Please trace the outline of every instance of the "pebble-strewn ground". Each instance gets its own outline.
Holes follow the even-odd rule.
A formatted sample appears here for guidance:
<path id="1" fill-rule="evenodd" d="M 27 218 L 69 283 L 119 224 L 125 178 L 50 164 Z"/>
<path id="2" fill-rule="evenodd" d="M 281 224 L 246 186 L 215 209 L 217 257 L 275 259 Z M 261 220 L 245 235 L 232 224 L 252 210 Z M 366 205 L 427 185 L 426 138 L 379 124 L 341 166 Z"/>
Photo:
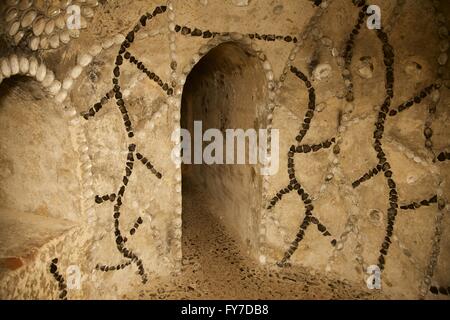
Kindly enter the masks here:
<path id="1" fill-rule="evenodd" d="M 214 219 L 203 205 L 201 193 L 185 195 L 183 201 L 184 212 L 183 231 L 183 265 L 181 274 L 171 279 L 155 279 L 151 277 L 149 283 L 139 291 L 126 297 L 137 299 L 347 299 L 373 299 L 380 298 L 380 293 L 364 290 L 363 283 L 354 285 L 337 280 L 329 281 L 319 275 L 313 276 L 303 269 L 297 268 L 280 269 L 276 267 L 269 267 L 265 268 L 247 258 L 240 252 L 237 242 L 229 236 L 221 225 Z"/>

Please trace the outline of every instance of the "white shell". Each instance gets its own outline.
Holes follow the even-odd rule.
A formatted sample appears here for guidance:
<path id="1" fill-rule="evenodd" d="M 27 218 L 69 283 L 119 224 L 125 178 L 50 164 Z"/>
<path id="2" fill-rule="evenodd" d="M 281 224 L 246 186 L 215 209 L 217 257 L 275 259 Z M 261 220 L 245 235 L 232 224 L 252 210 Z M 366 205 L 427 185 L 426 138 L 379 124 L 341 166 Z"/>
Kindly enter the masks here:
<path id="1" fill-rule="evenodd" d="M 36 51 L 38 49 L 40 42 L 40 38 L 36 36 L 34 37 L 32 37 L 29 42 L 29 47 L 32 49 L 30 50 Z"/>
<path id="2" fill-rule="evenodd" d="M 8 9 L 7 13 L 6 11 L 5 21 L 8 22 L 9 22 L 15 19 L 18 15 L 18 10 L 16 8 L 12 7 L 13 8 Z"/>
<path id="3" fill-rule="evenodd" d="M 60 14 L 61 13 L 61 9 L 59 7 L 55 6 L 52 6 L 48 8 L 47 12 L 47 16 L 51 17 L 52 18 L 53 18 Z"/>
<path id="4" fill-rule="evenodd" d="M 19 31 L 14 37 L 14 41 L 15 45 L 18 45 L 20 41 L 21 41 L 25 34 L 25 32 L 23 31 Z"/>
<path id="5" fill-rule="evenodd" d="M 102 47 L 100 45 L 96 44 L 95 44 L 89 49 L 89 53 L 93 56 L 97 56 L 102 50 Z"/>
<path id="6" fill-rule="evenodd" d="M 46 19 L 43 17 L 38 17 L 33 23 L 33 33 L 37 36 L 41 35 L 45 28 L 46 23 Z"/>
<path id="7" fill-rule="evenodd" d="M 29 60 L 29 74 L 34 77 L 36 74 L 38 66 L 38 62 L 36 58 L 35 57 L 31 57 Z"/>
<path id="8" fill-rule="evenodd" d="M 94 7 L 98 6 L 98 0 L 86 0 L 86 5 Z"/>
<path id="9" fill-rule="evenodd" d="M 115 44 L 121 44 L 125 39 L 125 37 L 121 34 L 116 34 L 118 35 L 114 36 L 113 40 Z"/>
<path id="10" fill-rule="evenodd" d="M 59 34 L 56 33 L 54 34 L 49 37 L 49 41 L 50 47 L 54 49 L 59 47 L 60 43 L 59 38 Z"/>
<path id="11" fill-rule="evenodd" d="M 60 5 L 61 9 L 66 9 L 72 2 L 72 0 L 60 0 Z"/>
<path id="12" fill-rule="evenodd" d="M 444 52 L 440 54 L 438 58 L 438 62 L 440 65 L 444 65 L 446 64 L 448 60 L 448 56 L 447 53 Z"/>
<path id="13" fill-rule="evenodd" d="M 29 69 L 29 60 L 27 58 L 22 56 L 19 60 L 19 65 L 20 71 L 23 75 L 24 74 L 28 73 Z"/>
<path id="14" fill-rule="evenodd" d="M 61 91 L 56 95 L 55 99 L 58 103 L 62 103 L 67 97 L 67 91 L 63 90 L 59 90 Z"/>
<path id="15" fill-rule="evenodd" d="M 49 86 L 48 91 L 50 94 L 54 95 L 58 94 L 61 89 L 61 85 L 60 81 L 56 80 Z"/>
<path id="16" fill-rule="evenodd" d="M 111 47 L 114 43 L 115 42 L 111 39 L 106 39 L 108 40 L 105 40 L 102 44 L 103 49 L 107 49 Z"/>
<path id="17" fill-rule="evenodd" d="M 70 73 L 71 78 L 73 79 L 77 79 L 80 75 L 83 69 L 80 65 L 78 65 L 74 67 Z"/>
<path id="18" fill-rule="evenodd" d="M 36 80 L 40 82 L 42 82 L 44 79 L 46 75 L 47 71 L 46 66 L 44 64 L 40 64 L 37 69 L 36 76 Z"/>
<path id="19" fill-rule="evenodd" d="M 65 14 L 60 14 L 55 20 L 55 25 L 60 29 L 64 29 L 66 25 L 66 19 Z"/>
<path id="20" fill-rule="evenodd" d="M 332 71 L 332 69 L 330 65 L 328 64 L 319 64 L 315 69 L 313 72 L 314 79 L 319 80 L 325 79 L 329 77 Z"/>
<path id="21" fill-rule="evenodd" d="M 9 30 L 9 36 L 13 37 L 19 30 L 20 26 L 20 21 L 16 20 L 15 21 L 11 23 Z"/>
<path id="22" fill-rule="evenodd" d="M 73 83 L 73 79 L 69 77 L 68 77 L 64 79 L 62 85 L 63 89 L 68 90 L 72 87 Z"/>
<path id="23" fill-rule="evenodd" d="M 45 30 L 44 28 L 45 33 L 49 35 L 50 34 L 53 32 L 55 25 L 54 21 L 52 20 L 48 20 L 45 26 Z"/>
<path id="24" fill-rule="evenodd" d="M 16 54 L 12 54 L 9 58 L 10 65 L 11 71 L 11 75 L 15 75 L 19 73 L 20 71 L 19 64 L 19 60 Z"/>
<path id="25" fill-rule="evenodd" d="M 41 36 L 40 41 L 40 47 L 43 49 L 48 49 L 49 47 L 49 40 L 47 36 Z"/>
<path id="26" fill-rule="evenodd" d="M 92 8 L 88 7 L 83 7 L 81 11 L 81 13 L 84 17 L 88 18 L 92 18 L 94 15 L 94 10 Z"/>
<path id="27" fill-rule="evenodd" d="M 22 18 L 21 25 L 24 29 L 25 28 L 31 25 L 35 19 L 37 15 L 36 11 L 32 10 L 29 10 Z"/>
<path id="28" fill-rule="evenodd" d="M 9 59 L 5 58 L 2 58 L 0 64 L 0 69 L 2 73 L 4 78 L 9 78 L 11 75 L 11 70 L 9 62 Z"/>
<path id="29" fill-rule="evenodd" d="M 92 60 L 92 56 L 88 54 L 83 54 L 79 55 L 77 60 L 78 64 L 82 66 L 82 67 L 86 67 Z"/>
<path id="30" fill-rule="evenodd" d="M 50 70 L 48 70 L 42 82 L 42 86 L 46 88 L 47 87 L 48 87 L 52 84 L 55 79 L 54 73 Z"/>
<path id="31" fill-rule="evenodd" d="M 440 94 L 439 90 L 435 90 L 431 93 L 431 97 L 432 101 L 436 103 L 439 102 L 440 98 Z"/>
<path id="32" fill-rule="evenodd" d="M 59 35 L 59 38 L 62 43 L 66 44 L 70 42 L 70 35 L 68 30 L 62 30 Z"/>

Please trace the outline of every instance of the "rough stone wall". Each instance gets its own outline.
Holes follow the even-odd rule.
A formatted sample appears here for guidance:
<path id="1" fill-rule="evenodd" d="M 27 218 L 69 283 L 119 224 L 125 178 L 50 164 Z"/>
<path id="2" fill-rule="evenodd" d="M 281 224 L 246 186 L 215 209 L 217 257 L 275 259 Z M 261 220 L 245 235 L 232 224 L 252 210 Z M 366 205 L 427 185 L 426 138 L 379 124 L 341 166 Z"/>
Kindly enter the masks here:
<path id="1" fill-rule="evenodd" d="M 20 236 L 20 222 L 27 223 L 26 213 L 71 221 L 54 230 L 42 230 L 30 223 L 30 233 L 42 234 L 23 249 L 2 252 L 1 298 L 118 298 L 150 278 L 177 271 L 181 260 L 181 167 L 172 162 L 170 155 L 178 141 L 171 141 L 171 133 L 180 126 L 181 97 L 187 76 L 203 55 L 221 43 L 232 41 L 251 48 L 259 58 L 267 78 L 266 127 L 280 129 L 280 172 L 275 176 L 263 177 L 257 251 L 252 253 L 260 262 L 289 267 L 289 263 L 303 265 L 317 272 L 364 284 L 367 265 L 381 265 L 383 293 L 400 298 L 443 298 L 449 283 L 450 247 L 448 209 L 448 152 L 449 74 L 447 63 L 449 6 L 445 1 L 372 1 L 382 8 L 382 32 L 366 29 L 364 22 L 354 33 L 355 40 L 348 42 L 361 8 L 345 0 L 323 1 L 319 8 L 310 1 L 252 1 L 241 7 L 233 1 L 168 1 L 167 5 L 153 1 L 85 1 L 82 5 L 82 30 L 68 30 L 64 24 L 66 0 L 60 9 L 43 1 L 2 1 L 0 82 L 16 81 L 13 87 L 1 83 L 1 148 L 17 150 L 11 157 L 2 151 L 2 219 L 19 228 L 1 229 L 13 249 L 16 236 Z M 17 200 L 21 180 L 10 180 L 7 173 L 21 170 L 48 173 L 40 181 L 59 196 L 38 192 L 38 180 L 24 184 L 25 202 Z M 66 289 L 67 266 L 79 266 L 83 279 L 81 290 Z M 23 103 L 33 90 L 16 75 L 26 76 L 46 98 Z M 42 131 L 42 143 L 33 144 L 19 118 L 27 119 L 33 132 Z M 430 199 L 414 210 L 400 207 Z M 18 159 L 24 150 L 34 157 Z M 19 130 L 24 136 L 5 139 Z M 51 161 L 64 173 L 55 174 Z M 40 206 L 45 198 L 49 214 Z M 2 123 L 17 124 L 17 131 Z M 63 161 L 50 155 L 66 156 Z M 414 105 L 404 103 L 412 98 Z"/>

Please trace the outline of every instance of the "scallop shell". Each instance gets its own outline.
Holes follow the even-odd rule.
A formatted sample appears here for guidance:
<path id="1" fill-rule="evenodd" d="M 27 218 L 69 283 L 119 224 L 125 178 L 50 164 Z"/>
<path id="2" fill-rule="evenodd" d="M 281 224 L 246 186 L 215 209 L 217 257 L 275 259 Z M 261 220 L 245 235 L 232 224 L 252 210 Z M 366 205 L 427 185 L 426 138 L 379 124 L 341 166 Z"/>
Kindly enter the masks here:
<path id="1" fill-rule="evenodd" d="M 19 60 L 16 54 L 12 54 L 9 58 L 10 67 L 11 69 L 11 75 L 15 75 L 19 73 L 20 71 L 19 64 Z"/>
<path id="2" fill-rule="evenodd" d="M 5 21 L 8 22 L 13 21 L 18 15 L 18 10 L 16 8 L 12 7 L 13 8 L 8 9 L 5 16 Z"/>
<path id="3" fill-rule="evenodd" d="M 28 12 L 24 14 L 22 18 L 21 25 L 24 29 L 25 28 L 31 25 L 37 16 L 37 12 L 33 10 L 29 10 Z"/>
<path id="4" fill-rule="evenodd" d="M 2 58 L 0 62 L 0 69 L 2 73 L 4 78 L 9 78 L 11 75 L 11 70 L 10 66 L 9 59 L 5 58 Z"/>
<path id="5" fill-rule="evenodd" d="M 33 33 L 37 36 L 41 35 L 43 32 L 45 28 L 47 19 L 43 17 L 39 17 L 33 21 Z"/>
<path id="6" fill-rule="evenodd" d="M 18 20 L 13 21 L 10 25 L 9 30 L 9 34 L 12 38 L 19 30 L 20 26 L 20 21 Z"/>
<path id="7" fill-rule="evenodd" d="M 19 65 L 20 71 L 23 75 L 24 74 L 28 73 L 29 69 L 29 60 L 25 57 L 21 57 L 19 60 Z"/>
<path id="8" fill-rule="evenodd" d="M 37 68 L 36 75 L 36 80 L 40 82 L 42 82 L 44 79 L 47 73 L 47 69 L 45 65 L 44 64 L 40 64 Z"/>
<path id="9" fill-rule="evenodd" d="M 38 66 L 38 62 L 36 58 L 35 57 L 31 57 L 29 60 L 29 75 L 34 77 L 36 74 Z"/>
<path id="10" fill-rule="evenodd" d="M 49 35 L 50 34 L 53 32 L 55 25 L 55 24 L 54 20 L 50 20 L 52 19 L 48 20 L 45 26 L 45 30 L 44 28 L 45 33 Z"/>

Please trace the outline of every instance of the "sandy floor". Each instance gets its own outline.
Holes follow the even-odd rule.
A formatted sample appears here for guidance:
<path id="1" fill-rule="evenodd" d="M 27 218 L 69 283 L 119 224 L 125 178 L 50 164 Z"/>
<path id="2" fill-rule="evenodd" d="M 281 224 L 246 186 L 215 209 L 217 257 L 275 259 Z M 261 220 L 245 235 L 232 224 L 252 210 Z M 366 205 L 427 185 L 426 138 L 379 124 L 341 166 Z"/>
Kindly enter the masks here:
<path id="1" fill-rule="evenodd" d="M 263 267 L 243 255 L 240 251 L 236 241 L 227 234 L 224 229 L 208 212 L 207 208 L 203 207 L 200 193 L 192 194 L 183 193 L 184 198 L 183 245 L 184 254 L 182 272 L 176 277 L 169 279 L 151 279 L 148 284 L 138 292 L 126 297 L 140 299 L 343 299 L 347 298 L 360 299 L 375 299 L 380 298 L 380 293 L 365 291 L 362 285 L 353 285 L 336 280 L 330 281 L 320 276 L 312 276 L 303 269 L 295 268 L 281 269 L 277 267 Z"/>

